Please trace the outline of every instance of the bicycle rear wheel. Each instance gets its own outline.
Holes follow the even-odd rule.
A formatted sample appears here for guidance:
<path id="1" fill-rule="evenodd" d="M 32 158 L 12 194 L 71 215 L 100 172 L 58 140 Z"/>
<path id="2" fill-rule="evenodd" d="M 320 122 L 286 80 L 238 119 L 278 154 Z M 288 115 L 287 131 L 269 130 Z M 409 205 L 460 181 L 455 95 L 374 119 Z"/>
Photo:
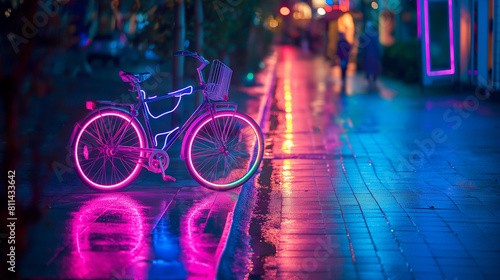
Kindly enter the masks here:
<path id="1" fill-rule="evenodd" d="M 229 111 L 215 112 L 214 119 L 210 115 L 204 118 L 196 124 L 186 143 L 186 164 L 189 171 L 193 178 L 201 185 L 214 190 L 229 190 L 237 187 L 243 184 L 251 178 L 256 171 L 262 160 L 264 148 L 263 137 L 260 129 L 253 119 L 246 115 L 238 112 Z"/>
<path id="2" fill-rule="evenodd" d="M 140 150 L 147 147 L 142 127 L 133 117 L 126 113 L 119 110 L 103 110 L 91 116 L 82 124 L 82 128 L 77 133 L 73 148 L 73 156 L 75 164 L 75 168 L 80 179 L 90 187 L 102 191 L 116 190 L 124 187 L 133 181 L 140 172 L 141 168 L 141 162 L 144 152 Z"/>

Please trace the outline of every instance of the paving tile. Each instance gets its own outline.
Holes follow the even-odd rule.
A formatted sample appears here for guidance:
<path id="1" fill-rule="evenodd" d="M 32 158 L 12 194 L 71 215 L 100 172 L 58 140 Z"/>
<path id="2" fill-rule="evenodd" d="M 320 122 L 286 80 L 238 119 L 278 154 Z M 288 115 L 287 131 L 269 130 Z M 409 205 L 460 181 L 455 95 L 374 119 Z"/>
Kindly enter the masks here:
<path id="1" fill-rule="evenodd" d="M 273 154 L 303 155 L 286 159 L 292 173 L 289 179 L 291 191 L 287 193 L 277 189 L 272 200 L 264 203 L 282 205 L 269 215 L 274 218 L 270 231 L 257 237 L 267 239 L 269 243 L 277 242 L 278 275 L 283 278 L 310 277 L 306 279 L 497 279 L 499 274 L 500 250 L 500 208 L 498 174 L 500 133 L 490 127 L 499 127 L 500 119 L 475 111 L 458 130 L 452 130 L 442 119 L 442 115 L 464 97 L 449 93 L 444 96 L 420 95 L 418 89 L 394 83 L 384 78 L 380 79 L 378 90 L 367 94 L 362 75 L 355 74 L 349 78 L 345 94 L 338 93 L 336 78 L 331 75 L 331 66 L 322 59 L 303 56 L 297 49 L 284 47 L 279 63 L 277 88 L 273 100 L 274 118 L 268 124 L 270 135 L 276 142 L 272 149 Z M 419 164 L 409 164 L 409 154 L 419 150 L 416 142 L 429 138 L 433 128 L 441 128 L 446 131 L 449 140 L 435 145 L 433 152 Z M 317 270 L 302 275 L 301 266 L 307 258 L 315 258 L 315 249 L 325 238 L 325 233 L 331 238 L 329 247 L 316 252 L 327 253 L 328 258 L 317 262 Z M 288 152 L 283 146 L 286 130 L 293 135 L 293 146 Z M 292 104 L 293 125 L 286 121 L 286 101 Z M 481 103 L 485 111 L 495 112 L 500 110 L 498 104 Z M 324 158 L 306 159 L 306 155 L 327 154 Z M 284 177 L 278 172 L 270 178 L 280 182 Z M 281 167 L 284 159 L 270 159 Z M 394 97 L 386 100 L 386 92 L 394 92 Z M 474 187 L 465 187 L 463 182 L 474 184 Z M 285 101 L 285 93 L 289 90 L 290 96 Z M 290 80 L 290 89 L 284 82 Z M 295 71 L 286 70 L 285 64 Z"/>
<path id="2" fill-rule="evenodd" d="M 447 279 L 438 272 L 425 272 L 415 271 L 411 273 L 413 274 L 414 279 L 421 280 L 428 280 L 426 279 L 433 280 L 442 280 Z"/>
<path id="3" fill-rule="evenodd" d="M 385 279 L 384 275 L 382 272 L 374 271 L 360 271 L 359 274 L 359 278 L 362 279 L 374 279 L 372 280 L 381 279 Z"/>
<path id="4" fill-rule="evenodd" d="M 383 265 L 384 274 L 386 275 L 386 278 L 395 279 L 413 279 L 413 277 L 409 269 L 403 265 L 397 264 L 390 264 L 388 265 Z"/>

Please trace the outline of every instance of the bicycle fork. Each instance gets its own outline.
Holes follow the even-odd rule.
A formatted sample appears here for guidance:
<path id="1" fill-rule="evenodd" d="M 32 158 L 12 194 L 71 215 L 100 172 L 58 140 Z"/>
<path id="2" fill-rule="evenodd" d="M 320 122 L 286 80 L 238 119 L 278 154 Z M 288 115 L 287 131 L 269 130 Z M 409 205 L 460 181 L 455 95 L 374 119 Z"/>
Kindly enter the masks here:
<path id="1" fill-rule="evenodd" d="M 221 138 L 220 134 L 225 132 L 225 125 L 223 130 L 222 130 L 216 121 L 214 112 L 216 112 L 215 105 L 211 104 L 209 108 L 210 116 L 211 114 L 212 122 L 211 127 L 214 132 L 219 145 L 220 145 L 221 153 L 226 153 L 228 148 L 225 144 L 224 140 L 227 140 L 225 139 L 221 139 Z M 232 119 L 231 117 L 231 121 L 230 126 L 232 123 L 233 117 Z"/>

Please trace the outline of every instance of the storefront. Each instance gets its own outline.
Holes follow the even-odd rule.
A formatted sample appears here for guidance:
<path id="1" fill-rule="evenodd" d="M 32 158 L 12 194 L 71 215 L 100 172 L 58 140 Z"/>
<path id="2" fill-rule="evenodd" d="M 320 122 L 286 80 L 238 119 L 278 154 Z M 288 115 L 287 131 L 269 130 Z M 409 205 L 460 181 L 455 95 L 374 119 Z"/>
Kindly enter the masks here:
<path id="1" fill-rule="evenodd" d="M 498 13 L 500 0 L 417 0 L 418 35 L 420 40 L 422 81 L 423 85 L 452 84 L 460 83 L 466 85 L 478 86 L 498 89 L 500 73 L 500 61 L 494 57 L 498 58 L 498 44 L 494 44 L 495 40 L 498 41 L 499 37 L 495 32 L 498 21 L 494 19 L 494 14 Z"/>

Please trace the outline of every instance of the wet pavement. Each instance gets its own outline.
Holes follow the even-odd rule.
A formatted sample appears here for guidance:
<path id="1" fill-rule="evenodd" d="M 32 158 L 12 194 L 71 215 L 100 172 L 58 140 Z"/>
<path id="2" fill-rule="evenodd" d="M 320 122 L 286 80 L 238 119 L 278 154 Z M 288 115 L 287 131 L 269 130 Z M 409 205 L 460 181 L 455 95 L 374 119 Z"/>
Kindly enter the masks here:
<path id="1" fill-rule="evenodd" d="M 378 81 L 378 89 L 370 89 L 361 74 L 350 73 L 345 87 L 341 87 L 340 69 L 332 68 L 322 58 L 305 55 L 295 48 L 284 46 L 279 49 L 276 89 L 269 118 L 263 128 L 266 133 L 266 147 L 264 161 L 245 202 L 237 205 L 249 208 L 247 218 L 242 218 L 232 237 L 238 240 L 223 257 L 225 266 L 219 269 L 219 276 L 255 279 L 500 279 L 500 192 L 500 146 L 500 106 L 481 100 L 478 96 L 445 92 L 422 93 L 418 86 L 410 86 L 388 79 Z"/>
<path id="2" fill-rule="evenodd" d="M 107 193 L 100 193 L 86 187 L 65 164 L 66 151 L 62 148 L 56 149 L 59 169 L 49 178 L 39 202 L 39 207 L 43 210 L 40 219 L 27 227 L 26 250 L 20 262 L 19 275 L 23 278 L 102 279 L 213 279 L 219 258 L 225 243 L 240 188 L 225 192 L 215 192 L 199 186 L 190 176 L 183 161 L 179 159 L 180 143 L 176 143 L 169 152 L 171 163 L 166 173 L 178 179 L 175 183 L 163 182 L 160 174 L 151 173 L 144 169 L 136 180 L 124 190 Z M 65 96 L 67 110 L 81 111 L 85 99 L 103 99 L 116 97 L 132 99 L 125 94 L 120 96 L 119 91 L 107 92 L 110 87 L 127 88 L 120 81 L 116 71 L 107 69 L 83 80 L 68 81 L 61 89 L 74 90 L 74 96 Z M 233 88 L 230 100 L 239 103 L 239 110 L 245 112 L 258 121 L 262 116 L 262 107 L 265 103 L 269 77 L 274 71 L 275 58 L 266 61 L 268 68 L 256 77 L 255 87 Z M 18 190 L 18 203 L 26 207 L 32 194 L 26 185 L 19 185 Z M 184 108 L 190 108 L 192 100 L 186 98 Z M 157 85 L 156 91 L 162 91 Z M 103 86 L 106 81 L 110 86 Z"/>
<path id="3" fill-rule="evenodd" d="M 143 171 L 136 181 L 122 192 L 98 193 L 87 188 L 72 173 L 66 172 L 60 181 L 55 175 L 50 178 L 40 202 L 44 214 L 37 223 L 28 227 L 27 243 L 20 269 L 22 277 L 89 279 L 213 279 L 217 270 L 219 279 L 494 279 L 500 278 L 500 186 L 498 182 L 500 157 L 500 107 L 471 95 L 458 95 L 448 92 L 422 93 L 419 87 L 387 79 L 380 80 L 377 89 L 369 89 L 362 75 L 351 72 L 345 87 L 341 87 L 340 71 L 321 58 L 303 54 L 298 49 L 283 46 L 276 49 L 279 55 L 276 86 L 264 124 L 266 143 L 265 157 L 258 175 L 244 188 L 222 193 L 213 192 L 196 185 L 178 156 L 178 145 L 171 152 L 170 174 L 178 180 L 174 183 L 164 183 L 159 175 Z M 261 117 L 267 77 L 272 73 L 267 69 L 257 77 L 259 86 L 245 89 L 238 102 L 245 103 L 241 108 L 258 121 Z M 103 77 L 97 82 L 84 82 L 82 88 L 89 92 L 96 90 L 109 82 Z M 29 197 L 20 186 L 18 195 L 27 202 Z M 82 104 L 86 96 L 75 95 L 71 98 Z M 72 90 L 80 90 L 81 81 L 75 81 Z M 64 164 L 65 154 L 61 147 L 59 161 Z"/>
<path id="4" fill-rule="evenodd" d="M 145 279 L 187 279 L 208 278 L 216 266 L 216 255 L 227 218 L 237 197 L 237 192 L 213 193 L 193 184 L 187 178 L 178 183 L 183 187 L 171 187 L 142 182 L 125 192 L 91 194 L 83 189 L 80 193 L 71 193 L 51 203 L 50 209 L 39 224 L 29 229 L 35 235 L 29 235 L 29 252 L 24 256 L 21 271 L 21 277 L 47 277 L 71 279 L 128 279 L 132 278 Z"/>

